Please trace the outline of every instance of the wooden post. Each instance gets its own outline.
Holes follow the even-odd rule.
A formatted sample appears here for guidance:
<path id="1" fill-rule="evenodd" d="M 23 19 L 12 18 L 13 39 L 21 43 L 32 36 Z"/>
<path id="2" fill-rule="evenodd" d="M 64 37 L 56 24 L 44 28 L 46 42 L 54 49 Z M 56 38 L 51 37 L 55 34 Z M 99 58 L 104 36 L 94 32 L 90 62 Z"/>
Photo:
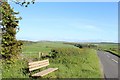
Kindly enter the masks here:
<path id="1" fill-rule="evenodd" d="M 41 58 L 41 52 L 39 52 L 39 58 Z"/>

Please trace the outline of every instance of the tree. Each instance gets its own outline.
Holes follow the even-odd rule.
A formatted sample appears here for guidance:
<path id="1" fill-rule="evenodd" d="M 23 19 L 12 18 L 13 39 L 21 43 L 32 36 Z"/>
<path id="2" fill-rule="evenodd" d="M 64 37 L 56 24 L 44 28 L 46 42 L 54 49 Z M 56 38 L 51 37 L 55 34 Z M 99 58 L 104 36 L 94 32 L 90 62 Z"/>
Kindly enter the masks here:
<path id="1" fill-rule="evenodd" d="M 10 61 L 14 61 L 12 60 L 18 56 L 18 54 L 20 54 L 22 50 L 21 49 L 22 42 L 17 40 L 16 38 L 16 34 L 19 30 L 18 23 L 20 22 L 18 21 L 22 19 L 21 18 L 17 18 L 16 15 L 20 13 L 18 12 L 14 12 L 13 8 L 11 8 L 11 7 L 6 0 L 1 1 L 1 0 L 0 1 L 0 20 L 2 20 L 2 24 L 1 24 L 3 28 L 2 29 L 2 39 L 1 48 L 2 46 L 1 50 L 1 54 L 4 59 Z M 27 7 L 30 3 L 31 2 L 27 2 L 23 1 L 25 2 L 20 2 L 20 0 L 16 0 L 12 2 L 15 2 L 16 4 L 20 4 L 19 5 Z"/>
<path id="2" fill-rule="evenodd" d="M 6 1 L 5 1 L 1 3 L 1 7 L 2 19 L 2 24 L 3 28 L 2 29 L 2 43 L 1 47 L 2 45 L 1 51 L 2 57 L 7 60 L 12 60 L 14 56 L 15 58 L 20 52 L 21 54 L 21 47 L 22 43 L 19 41 L 17 41 L 16 36 L 15 36 L 17 32 L 16 31 L 18 28 L 19 30 L 18 25 L 20 18 L 16 18 L 16 16 L 14 15 L 19 14 L 18 12 L 14 12 L 14 11 Z"/>

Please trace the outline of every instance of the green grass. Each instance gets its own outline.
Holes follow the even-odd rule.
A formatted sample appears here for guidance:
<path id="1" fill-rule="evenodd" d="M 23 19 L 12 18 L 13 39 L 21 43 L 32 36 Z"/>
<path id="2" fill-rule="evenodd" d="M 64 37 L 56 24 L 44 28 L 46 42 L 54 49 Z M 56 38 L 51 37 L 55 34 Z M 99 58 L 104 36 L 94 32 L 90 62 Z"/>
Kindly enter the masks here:
<path id="1" fill-rule="evenodd" d="M 44 52 L 49 52 L 52 48 L 59 47 L 74 47 L 72 45 L 68 45 L 60 43 L 52 42 L 38 42 L 40 43 L 28 44 L 23 45 L 23 52 L 25 53 L 30 52 L 34 52 L 32 53 L 37 52 L 41 52 L 39 51 Z"/>
<path id="2" fill-rule="evenodd" d="M 71 48 L 75 46 L 71 45 L 67 45 L 60 42 L 39 42 L 37 43 L 31 43 L 33 44 L 28 43 L 23 45 L 23 54 L 26 58 L 28 56 L 30 59 L 31 57 L 34 58 L 32 57 L 36 58 L 34 57 L 38 58 L 39 56 L 38 57 L 39 53 L 40 52 L 44 53 L 44 55 L 48 54 L 51 50 L 52 49 L 57 48 L 55 47 L 59 48 L 62 47 L 60 48 L 65 47 L 71 47 Z"/>
<path id="3" fill-rule="evenodd" d="M 102 75 L 100 69 L 99 61 L 95 50 L 91 49 L 87 49 L 87 48 L 80 49 L 72 45 L 66 44 L 61 43 L 63 42 L 40 42 L 38 43 L 26 43 L 23 47 L 23 53 L 21 55 L 22 58 L 18 59 L 14 64 L 7 64 L 7 63 L 3 61 L 2 68 L 3 66 L 3 77 L 6 78 L 29 78 L 29 74 L 27 70 L 28 66 L 27 64 L 28 60 L 35 60 L 35 59 L 39 60 L 38 57 L 38 52 L 42 52 L 47 54 L 48 55 L 51 50 L 51 49 L 56 51 L 57 52 L 56 55 L 58 55 L 54 58 L 49 58 L 50 62 L 50 65 L 47 67 L 55 67 L 59 68 L 58 70 L 49 74 L 43 77 L 46 78 L 98 78 L 102 77 Z M 15 74 L 12 74 L 13 73 Z"/>
<path id="4" fill-rule="evenodd" d="M 78 50 L 77 48 L 72 50 L 67 48 L 70 51 L 65 50 L 67 51 L 62 50 L 60 51 L 59 49 L 60 53 L 59 57 L 54 59 L 50 60 L 50 67 L 57 67 L 60 69 L 52 74 L 50 74 L 44 77 L 49 78 L 49 77 L 52 78 L 52 77 L 59 78 L 100 78 L 101 76 L 100 67 L 96 53 L 96 51 L 91 49 L 84 49 L 80 50 L 80 49 Z M 71 52 L 74 50 L 76 51 L 76 52 L 72 54 L 73 53 L 68 53 Z M 67 54 L 64 54 L 65 53 Z M 63 55 L 65 56 L 62 56 Z"/>
<path id="5" fill-rule="evenodd" d="M 118 44 L 99 44 L 98 47 L 100 49 L 109 51 L 120 56 L 120 50 Z"/>
<path id="6" fill-rule="evenodd" d="M 24 60 L 18 60 L 13 64 L 9 64 L 4 61 L 0 61 L 2 62 L 2 78 L 29 78 L 29 72 L 28 74 L 26 68 L 27 70 L 27 62 Z"/>

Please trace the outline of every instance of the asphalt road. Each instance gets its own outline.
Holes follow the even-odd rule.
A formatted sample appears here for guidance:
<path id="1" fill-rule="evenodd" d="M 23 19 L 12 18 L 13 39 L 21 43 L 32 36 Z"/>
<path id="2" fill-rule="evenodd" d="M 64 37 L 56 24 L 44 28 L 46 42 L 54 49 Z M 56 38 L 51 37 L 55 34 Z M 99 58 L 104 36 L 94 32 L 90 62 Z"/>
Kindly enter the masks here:
<path id="1" fill-rule="evenodd" d="M 106 78 L 118 78 L 118 59 L 120 59 L 116 56 L 111 54 L 112 53 L 101 51 L 97 51 L 98 55 L 98 58 L 99 56 L 103 69 L 105 79 Z"/>

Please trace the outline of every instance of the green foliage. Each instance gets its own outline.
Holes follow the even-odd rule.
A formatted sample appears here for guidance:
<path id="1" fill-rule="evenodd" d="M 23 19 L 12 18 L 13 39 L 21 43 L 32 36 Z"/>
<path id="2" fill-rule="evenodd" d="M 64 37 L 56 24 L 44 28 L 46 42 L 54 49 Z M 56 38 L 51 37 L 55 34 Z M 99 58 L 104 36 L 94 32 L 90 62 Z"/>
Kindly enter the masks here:
<path id="1" fill-rule="evenodd" d="M 79 48 L 74 46 L 74 45 L 65 44 L 58 42 L 25 42 L 23 49 L 23 52 L 27 52 L 22 54 L 22 55 L 26 57 L 17 61 L 13 64 L 12 63 L 10 68 L 5 68 L 10 65 L 6 64 L 3 64 L 3 70 L 4 68 L 3 74 L 3 78 L 29 78 L 29 72 L 27 72 L 28 66 L 27 62 L 29 61 L 25 61 L 29 59 L 26 59 L 31 57 L 31 60 L 33 60 L 36 58 L 38 58 L 38 53 L 39 51 L 41 52 L 48 53 L 53 52 L 56 56 L 55 58 L 47 57 L 44 58 L 49 58 L 50 62 L 50 65 L 47 67 L 57 67 L 58 69 L 58 70 L 47 75 L 42 78 L 101 78 L 101 75 L 99 61 L 95 50 L 91 49 L 84 48 L 80 49 Z M 30 50 L 33 53 L 29 53 Z M 35 53 L 34 51 L 38 51 L 38 52 Z M 15 74 L 10 74 L 13 73 Z M 40 79 L 39 77 L 38 80 Z M 36 59 L 37 60 L 39 59 Z"/>
<path id="2" fill-rule="evenodd" d="M 14 15 L 18 14 L 18 12 L 14 12 L 14 11 L 6 1 L 5 1 L 1 3 L 1 5 L 0 9 L 2 14 L 2 27 L 3 25 L 2 32 L 2 43 L 1 48 L 2 46 L 1 53 L 3 58 L 7 60 L 12 61 L 13 59 L 13 58 L 17 57 L 20 52 L 21 54 L 21 48 L 22 42 L 21 41 L 17 41 L 15 36 L 17 32 L 15 31 L 20 28 L 18 26 L 18 25 L 20 18 L 18 18 Z"/>
<path id="3" fill-rule="evenodd" d="M 82 48 L 84 47 L 80 44 L 75 44 L 76 47 Z"/>
<path id="4" fill-rule="evenodd" d="M 44 78 L 100 78 L 101 76 L 99 61 L 96 54 L 96 51 L 91 49 L 83 48 L 85 49 L 73 48 L 59 48 L 52 50 L 54 54 L 54 56 L 56 52 L 56 57 L 51 59 L 50 57 L 50 66 L 48 67 L 58 67 L 59 70 L 55 72 L 45 76 Z"/>
<path id="5" fill-rule="evenodd" d="M 11 64 L 7 64 L 9 63 L 7 62 L 3 60 L 2 62 L 1 60 L 2 64 L 2 71 L 3 69 L 2 74 L 2 78 L 29 78 L 29 74 L 28 70 L 27 66 L 28 68 L 27 63 L 27 61 L 25 60 L 18 60 Z"/>
<path id="6" fill-rule="evenodd" d="M 59 53 L 55 50 L 53 48 L 49 54 L 49 57 L 54 58 L 58 57 L 57 56 L 57 53 Z"/>
<path id="7" fill-rule="evenodd" d="M 97 46 L 93 44 L 81 44 L 77 43 L 73 45 L 80 48 L 86 48 L 84 47 L 89 48 L 97 48 Z"/>
<path id="8" fill-rule="evenodd" d="M 120 46 L 117 42 L 116 44 L 114 43 L 102 43 L 98 45 L 98 49 L 101 50 L 103 50 L 112 52 L 112 53 L 120 56 Z"/>

